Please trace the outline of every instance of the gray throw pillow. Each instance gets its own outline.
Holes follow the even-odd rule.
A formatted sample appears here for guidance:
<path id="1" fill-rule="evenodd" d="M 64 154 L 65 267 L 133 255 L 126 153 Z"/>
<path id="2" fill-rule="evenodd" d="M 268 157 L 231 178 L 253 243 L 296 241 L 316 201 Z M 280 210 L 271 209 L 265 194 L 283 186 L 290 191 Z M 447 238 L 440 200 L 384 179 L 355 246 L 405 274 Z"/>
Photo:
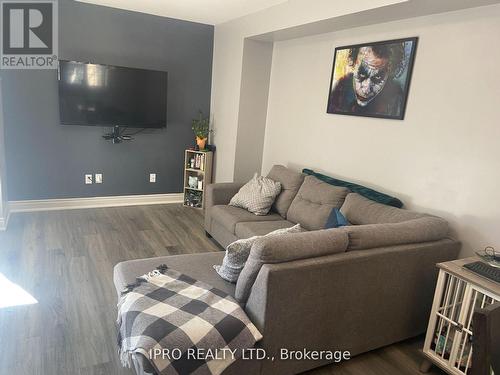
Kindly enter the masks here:
<path id="1" fill-rule="evenodd" d="M 273 180 L 272 179 L 255 174 L 253 178 L 241 188 L 236 195 L 234 195 L 229 204 L 229 205 L 245 209 L 257 215 L 263 216 L 268 214 L 273 203 L 281 190 L 281 183 Z"/>
<path id="2" fill-rule="evenodd" d="M 293 227 L 280 229 L 271 232 L 264 236 L 255 236 L 245 239 L 238 240 L 228 245 L 226 249 L 226 253 L 223 259 L 222 265 L 215 265 L 213 266 L 216 271 L 223 279 L 235 284 L 248 258 L 251 248 L 255 241 L 264 237 L 277 236 L 289 233 L 295 233 L 303 231 L 302 230 L 299 223 Z"/>

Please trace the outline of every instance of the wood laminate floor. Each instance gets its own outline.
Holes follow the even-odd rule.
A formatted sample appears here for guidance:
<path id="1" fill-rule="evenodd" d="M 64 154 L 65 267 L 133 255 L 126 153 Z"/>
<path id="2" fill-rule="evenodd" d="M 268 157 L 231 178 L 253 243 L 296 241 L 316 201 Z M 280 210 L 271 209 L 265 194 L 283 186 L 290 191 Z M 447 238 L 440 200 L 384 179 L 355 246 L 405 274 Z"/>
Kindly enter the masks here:
<path id="1" fill-rule="evenodd" d="M 121 367 L 117 354 L 114 322 L 116 318 L 116 295 L 112 280 L 112 267 L 120 261 L 173 254 L 221 251 L 218 247 L 204 236 L 202 213 L 176 204 L 148 206 L 124 207 L 14 214 L 11 218 L 8 231 L 0 233 L 0 273 L 29 292 L 38 300 L 38 304 L 0 309 L 0 375 L 22 374 L 59 375 L 131 375 L 132 371 Z M 359 356 L 343 364 L 328 366 L 306 373 L 310 375 L 392 375 L 419 374 L 421 339 L 414 339 Z M 434 367 L 429 374 L 444 374 Z"/>

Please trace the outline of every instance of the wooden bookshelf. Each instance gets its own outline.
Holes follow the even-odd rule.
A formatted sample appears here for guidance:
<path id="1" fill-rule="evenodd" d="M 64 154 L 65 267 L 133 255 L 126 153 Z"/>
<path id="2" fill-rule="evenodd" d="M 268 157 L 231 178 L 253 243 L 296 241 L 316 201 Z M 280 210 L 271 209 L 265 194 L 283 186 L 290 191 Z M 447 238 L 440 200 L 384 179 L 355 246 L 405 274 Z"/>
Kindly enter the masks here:
<path id="1" fill-rule="evenodd" d="M 185 150 L 184 177 L 184 206 L 200 209 L 204 209 L 205 193 L 206 186 L 212 182 L 212 173 L 213 153 L 210 151 L 205 151 Z"/>

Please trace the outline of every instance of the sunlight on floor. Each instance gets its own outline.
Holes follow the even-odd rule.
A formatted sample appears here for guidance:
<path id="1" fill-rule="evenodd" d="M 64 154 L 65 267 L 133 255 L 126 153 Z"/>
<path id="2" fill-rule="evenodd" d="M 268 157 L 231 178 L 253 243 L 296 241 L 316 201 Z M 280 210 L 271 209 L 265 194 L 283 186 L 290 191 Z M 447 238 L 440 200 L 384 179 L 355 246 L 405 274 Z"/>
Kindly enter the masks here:
<path id="1" fill-rule="evenodd" d="M 10 307 L 15 306 L 35 304 L 39 302 L 36 299 L 23 289 L 19 286 L 13 283 L 7 279 L 4 275 L 0 273 L 0 308 Z"/>

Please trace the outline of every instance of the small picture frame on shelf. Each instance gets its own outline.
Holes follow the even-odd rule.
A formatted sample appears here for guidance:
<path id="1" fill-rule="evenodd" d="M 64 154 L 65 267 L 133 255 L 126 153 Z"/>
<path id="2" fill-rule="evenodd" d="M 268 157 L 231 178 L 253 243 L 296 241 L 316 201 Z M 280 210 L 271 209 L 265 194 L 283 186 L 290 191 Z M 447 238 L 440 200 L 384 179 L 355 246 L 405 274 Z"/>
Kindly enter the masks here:
<path id="1" fill-rule="evenodd" d="M 188 176 L 188 185 L 189 187 L 194 189 L 198 188 L 198 178 L 195 176 Z"/>

